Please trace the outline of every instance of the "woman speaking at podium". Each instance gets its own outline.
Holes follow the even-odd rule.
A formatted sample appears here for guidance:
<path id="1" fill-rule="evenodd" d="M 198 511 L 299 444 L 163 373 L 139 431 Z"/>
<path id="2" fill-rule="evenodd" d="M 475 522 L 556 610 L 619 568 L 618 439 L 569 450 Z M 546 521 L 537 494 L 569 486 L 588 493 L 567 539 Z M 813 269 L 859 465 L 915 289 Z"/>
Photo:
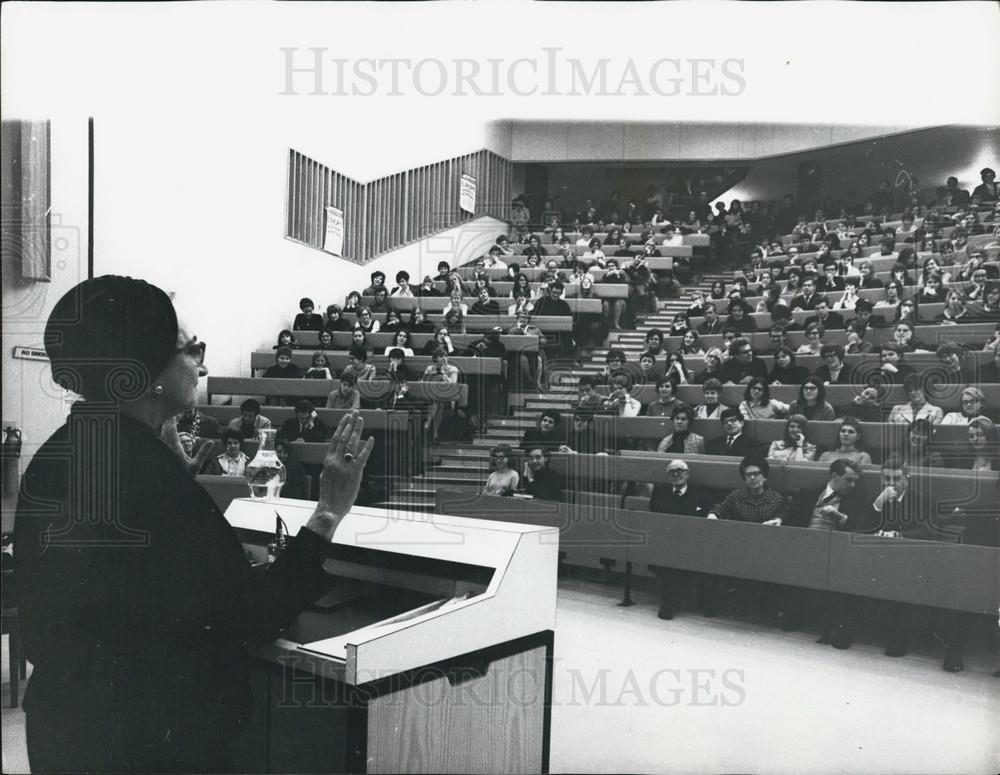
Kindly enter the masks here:
<path id="1" fill-rule="evenodd" d="M 261 576 L 252 573 L 235 532 L 193 475 L 203 461 L 187 457 L 181 450 L 172 418 L 193 406 L 199 377 L 205 375 L 205 345 L 178 320 L 171 300 L 162 290 L 139 279 L 104 275 L 79 284 L 57 302 L 46 325 L 45 341 L 54 380 L 85 398 L 74 405 L 68 419 L 36 453 L 23 478 L 15 524 L 15 549 L 24 650 L 34 667 L 24 701 L 29 759 L 33 772 L 221 772 L 233 769 L 231 744 L 246 723 L 250 708 L 249 645 L 272 638 L 323 591 L 322 552 L 354 501 L 373 440 L 362 441 L 363 421 L 355 412 L 344 417 L 332 438 L 324 466 L 316 511 L 278 560 Z"/>

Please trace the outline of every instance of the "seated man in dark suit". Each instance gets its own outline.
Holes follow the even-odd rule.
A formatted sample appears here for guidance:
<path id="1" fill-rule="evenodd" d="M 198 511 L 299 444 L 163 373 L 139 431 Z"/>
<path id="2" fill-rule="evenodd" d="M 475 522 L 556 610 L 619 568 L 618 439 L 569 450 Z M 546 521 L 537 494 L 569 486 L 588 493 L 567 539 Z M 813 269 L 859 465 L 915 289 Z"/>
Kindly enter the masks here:
<path id="1" fill-rule="evenodd" d="M 818 323 L 823 326 L 824 330 L 828 331 L 832 329 L 841 330 L 845 327 L 844 319 L 839 313 L 831 311 L 829 300 L 824 296 L 820 296 L 816 301 L 813 308 L 816 314 L 807 318 L 804 325 L 807 329 L 812 323 Z"/>
<path id="2" fill-rule="evenodd" d="M 535 447 L 527 450 L 527 457 L 522 470 L 521 484 L 525 493 L 537 499 L 561 502 L 563 491 L 566 485 L 565 478 L 560 474 L 550 469 L 551 450 L 546 447 Z"/>
<path id="3" fill-rule="evenodd" d="M 649 505 L 649 511 L 660 513 L 704 517 L 709 506 L 706 497 L 698 488 L 689 484 L 690 472 L 688 466 L 683 460 L 675 459 L 668 463 L 666 469 L 668 483 L 658 483 L 654 486 Z M 686 573 L 672 568 L 659 567 L 656 573 L 660 583 L 661 600 L 658 612 L 659 619 L 672 620 L 676 606 L 674 590 L 684 577 L 689 575 L 698 577 L 702 574 Z M 711 582 L 707 577 L 699 581 L 700 593 L 706 593 Z"/>
<path id="4" fill-rule="evenodd" d="M 869 508 L 864 530 L 886 538 L 954 542 L 961 539 L 961 530 L 950 524 L 950 518 L 937 514 L 937 505 L 934 501 L 929 480 L 922 478 L 912 483 L 907 467 L 898 453 L 892 453 L 882 464 L 882 489 Z M 939 611 L 942 626 L 939 631 L 945 639 L 947 649 L 942 668 L 950 673 L 964 670 L 964 649 L 970 633 L 972 620 L 968 613 L 956 611 Z M 902 603 L 891 603 L 887 620 L 888 636 L 885 654 L 891 657 L 902 657 L 908 652 L 911 633 L 914 629 L 919 606 Z"/>
<path id="5" fill-rule="evenodd" d="M 730 407 L 723 410 L 720 416 L 720 421 L 723 425 L 724 435 L 706 442 L 706 454 L 743 457 L 754 454 L 758 451 L 756 444 L 747 436 L 743 432 L 745 421 L 739 409 L 734 407 Z"/>
<path id="6" fill-rule="evenodd" d="M 815 529 L 851 531 L 859 529 L 868 507 L 857 495 L 856 488 L 861 476 L 860 466 L 851 460 L 838 459 L 831 462 L 829 482 L 822 489 L 807 489 L 796 494 L 791 505 L 788 525 Z M 853 630 L 848 615 L 848 599 L 842 595 L 824 592 L 820 594 L 821 635 L 819 643 L 830 643 L 839 650 L 850 648 Z M 789 588 L 785 597 L 783 629 L 796 630 L 802 623 L 807 606 L 808 592 L 802 589 Z"/>
<path id="7" fill-rule="evenodd" d="M 295 405 L 295 417 L 291 418 L 284 423 L 279 431 L 278 436 L 289 441 L 322 442 L 326 441 L 329 435 L 327 428 L 317 415 L 312 402 L 307 399 L 301 399 Z"/>
<path id="8" fill-rule="evenodd" d="M 813 277 L 808 277 L 802 281 L 802 291 L 799 295 L 794 296 L 789 305 L 791 310 L 801 309 L 808 310 L 813 310 L 819 298 L 816 288 L 816 281 Z"/>

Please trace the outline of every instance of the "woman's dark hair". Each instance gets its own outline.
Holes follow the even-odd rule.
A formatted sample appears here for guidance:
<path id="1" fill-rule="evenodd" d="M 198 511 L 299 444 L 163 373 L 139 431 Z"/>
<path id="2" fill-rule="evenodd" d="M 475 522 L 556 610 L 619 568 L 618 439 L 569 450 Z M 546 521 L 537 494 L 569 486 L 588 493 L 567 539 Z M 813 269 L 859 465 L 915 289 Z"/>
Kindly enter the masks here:
<path id="1" fill-rule="evenodd" d="M 671 411 L 671 420 L 676 419 L 678 415 L 683 414 L 687 416 L 689 420 L 693 419 L 693 409 L 685 403 L 681 402 L 677 402 Z"/>
<path id="2" fill-rule="evenodd" d="M 752 405 L 763 406 L 768 405 L 771 399 L 768 381 L 759 377 L 754 377 L 747 384 L 744 393 L 744 399 Z M 751 390 L 755 385 L 763 387 L 762 396 L 758 402 L 754 403 Z"/>
<path id="3" fill-rule="evenodd" d="M 775 352 L 775 363 L 778 355 L 784 353 L 789 356 L 790 360 L 789 368 L 796 366 L 796 355 L 794 351 L 790 347 L 786 346 L 780 346 Z"/>
<path id="4" fill-rule="evenodd" d="M 558 409 L 548 408 L 542 411 L 539 417 L 539 423 L 542 418 L 548 417 L 554 421 L 555 427 L 559 426 L 561 422 L 561 414 Z"/>
<path id="5" fill-rule="evenodd" d="M 399 329 L 395 334 L 393 338 L 394 342 L 398 339 L 400 335 L 404 335 L 405 337 L 406 344 L 408 347 L 411 343 L 411 335 L 409 331 L 405 329 Z"/>
<path id="6" fill-rule="evenodd" d="M 339 305 L 335 304 L 327 305 L 326 311 L 328 318 L 334 314 L 337 314 L 339 317 L 342 313 L 342 309 Z"/>
<path id="7" fill-rule="evenodd" d="M 366 347 L 362 346 L 352 346 L 349 352 L 350 356 L 362 361 L 367 361 L 368 355 L 368 351 Z"/>
<path id="8" fill-rule="evenodd" d="M 675 394 L 679 383 L 679 379 L 675 373 L 672 372 L 660 377 L 656 383 L 656 390 L 658 391 L 663 384 L 670 384 L 672 387 Z"/>
<path id="9" fill-rule="evenodd" d="M 818 377 L 810 376 L 801 383 L 798 395 L 798 400 L 801 405 L 806 406 L 806 401 L 803 390 L 806 385 L 815 385 L 817 388 L 817 404 L 822 406 L 826 399 L 826 391 L 825 386 L 822 381 Z"/>
<path id="10" fill-rule="evenodd" d="M 339 380 L 343 383 L 348 384 L 353 387 L 356 383 L 357 379 L 356 375 L 352 372 L 345 372 L 340 375 Z"/>
<path id="11" fill-rule="evenodd" d="M 742 459 L 739 465 L 740 476 L 745 480 L 745 474 L 747 467 L 754 466 L 759 468 L 764 476 L 768 478 L 770 469 L 768 461 L 766 459 L 747 456 Z"/>

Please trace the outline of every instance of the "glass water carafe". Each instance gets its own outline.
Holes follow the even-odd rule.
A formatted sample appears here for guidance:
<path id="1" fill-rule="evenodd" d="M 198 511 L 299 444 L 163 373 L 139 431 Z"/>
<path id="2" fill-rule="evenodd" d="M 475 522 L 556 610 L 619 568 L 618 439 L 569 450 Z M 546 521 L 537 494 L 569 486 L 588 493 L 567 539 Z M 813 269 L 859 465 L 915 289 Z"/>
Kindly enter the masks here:
<path id="1" fill-rule="evenodd" d="M 284 466 L 277 456 L 275 445 L 277 430 L 273 429 L 261 429 L 259 433 L 260 443 L 258 450 L 252 461 L 246 467 L 245 474 L 248 480 L 251 498 L 261 500 L 272 501 L 277 500 L 286 478 L 286 471 Z"/>

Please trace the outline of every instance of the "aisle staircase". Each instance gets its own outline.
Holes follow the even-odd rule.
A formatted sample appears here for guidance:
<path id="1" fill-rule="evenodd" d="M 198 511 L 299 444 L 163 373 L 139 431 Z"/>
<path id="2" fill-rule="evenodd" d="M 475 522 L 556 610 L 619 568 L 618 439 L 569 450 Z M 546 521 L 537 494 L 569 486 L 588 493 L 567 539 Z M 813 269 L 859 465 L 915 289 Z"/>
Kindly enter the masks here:
<path id="1" fill-rule="evenodd" d="M 444 443 L 431 445 L 424 472 L 398 484 L 387 500 L 374 504 L 381 508 L 433 513 L 436 490 L 443 488 L 474 493 L 481 490 L 490 472 L 490 449 L 499 444 L 508 444 L 516 448 L 526 429 L 536 426 L 539 413 L 546 408 L 556 408 L 568 418 L 575 404 L 578 379 L 585 374 L 597 374 L 604 368 L 607 348 L 593 350 L 578 366 L 570 366 L 560 371 L 547 392 L 513 393 L 508 396 L 509 415 L 488 417 L 483 432 L 476 435 L 470 443 Z M 688 308 L 688 294 L 697 288 L 707 292 L 716 279 L 725 279 L 730 276 L 705 274 L 699 282 L 685 287 L 679 298 L 662 301 L 656 314 L 646 316 L 634 330 L 614 332 L 609 336 L 609 344 L 624 349 L 630 361 L 636 360 L 644 348 L 645 334 L 652 328 L 668 329 L 675 313 Z"/>

